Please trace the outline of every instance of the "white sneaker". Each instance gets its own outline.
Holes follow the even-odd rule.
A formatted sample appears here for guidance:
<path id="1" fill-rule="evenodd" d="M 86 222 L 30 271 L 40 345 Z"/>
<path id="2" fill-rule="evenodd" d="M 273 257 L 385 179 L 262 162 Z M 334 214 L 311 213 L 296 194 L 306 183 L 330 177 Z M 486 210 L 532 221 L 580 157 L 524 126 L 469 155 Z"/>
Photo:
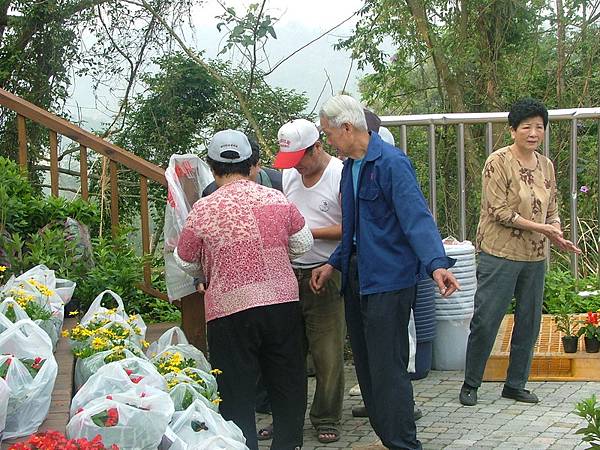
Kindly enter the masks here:
<path id="1" fill-rule="evenodd" d="M 352 396 L 360 396 L 361 394 L 361 392 L 359 384 L 354 385 L 349 391 L 349 395 Z"/>

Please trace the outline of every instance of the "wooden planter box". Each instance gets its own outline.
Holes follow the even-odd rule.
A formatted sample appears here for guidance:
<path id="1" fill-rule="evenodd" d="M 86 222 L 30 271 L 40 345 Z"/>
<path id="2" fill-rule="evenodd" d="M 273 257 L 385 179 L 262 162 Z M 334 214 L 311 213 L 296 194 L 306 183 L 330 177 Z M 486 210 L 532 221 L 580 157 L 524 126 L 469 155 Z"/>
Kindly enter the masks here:
<path id="1" fill-rule="evenodd" d="M 529 381 L 600 381 L 600 353 L 586 353 L 582 337 L 579 341 L 577 353 L 564 353 L 561 342 L 562 333 L 557 331 L 551 315 L 543 315 L 539 335 L 534 350 L 534 354 Z M 487 363 L 483 379 L 485 381 L 505 381 L 507 372 L 511 338 L 514 321 L 514 315 L 506 315 L 501 325 L 490 357 Z"/>

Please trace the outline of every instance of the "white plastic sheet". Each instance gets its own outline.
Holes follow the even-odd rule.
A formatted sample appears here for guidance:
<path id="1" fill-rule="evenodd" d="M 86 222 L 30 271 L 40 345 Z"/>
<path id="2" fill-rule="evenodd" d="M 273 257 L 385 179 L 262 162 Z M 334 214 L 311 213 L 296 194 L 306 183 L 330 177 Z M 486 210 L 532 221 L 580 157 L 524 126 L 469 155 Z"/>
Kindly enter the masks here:
<path id="1" fill-rule="evenodd" d="M 196 292 L 193 283 L 193 278 L 178 267 L 173 257 L 173 253 L 188 215 L 194 204 L 201 196 L 202 191 L 214 179 L 208 165 L 196 155 L 190 154 L 181 155 L 175 154 L 170 157 L 169 165 L 165 172 L 165 176 L 168 184 L 168 199 L 165 210 L 164 241 L 165 275 L 167 287 L 167 293 L 170 300 L 178 299 Z"/>

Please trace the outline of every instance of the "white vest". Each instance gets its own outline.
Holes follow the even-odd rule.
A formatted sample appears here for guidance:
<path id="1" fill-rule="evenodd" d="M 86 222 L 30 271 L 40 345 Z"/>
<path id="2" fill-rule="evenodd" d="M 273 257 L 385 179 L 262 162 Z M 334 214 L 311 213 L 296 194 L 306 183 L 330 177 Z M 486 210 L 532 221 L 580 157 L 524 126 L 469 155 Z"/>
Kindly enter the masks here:
<path id="1" fill-rule="evenodd" d="M 304 185 L 301 174 L 294 168 L 284 170 L 282 178 L 284 193 L 289 200 L 294 203 L 304 217 L 309 229 L 341 224 L 342 218 L 340 195 L 340 183 L 343 164 L 338 158 L 332 157 L 318 182 L 313 186 L 308 188 Z M 301 257 L 291 262 L 294 267 L 310 268 L 325 263 L 340 241 L 315 239 L 312 249 Z"/>

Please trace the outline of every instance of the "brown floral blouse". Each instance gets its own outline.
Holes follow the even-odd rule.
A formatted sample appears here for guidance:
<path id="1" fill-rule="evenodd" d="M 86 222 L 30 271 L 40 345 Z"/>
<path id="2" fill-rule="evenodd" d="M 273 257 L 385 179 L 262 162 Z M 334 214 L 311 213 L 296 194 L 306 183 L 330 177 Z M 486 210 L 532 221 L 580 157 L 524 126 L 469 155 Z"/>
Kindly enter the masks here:
<path id="1" fill-rule="evenodd" d="M 540 233 L 519 229 L 512 226 L 513 222 L 520 216 L 526 219 L 540 223 L 549 223 L 559 222 L 555 174 L 552 162 L 544 156 L 536 152 L 537 165 L 534 169 L 524 168 L 507 146 L 492 153 L 486 161 L 482 175 L 482 192 L 480 218 L 476 238 L 477 249 L 492 255 L 518 261 L 538 261 L 545 258 L 546 248 L 546 237 Z"/>

